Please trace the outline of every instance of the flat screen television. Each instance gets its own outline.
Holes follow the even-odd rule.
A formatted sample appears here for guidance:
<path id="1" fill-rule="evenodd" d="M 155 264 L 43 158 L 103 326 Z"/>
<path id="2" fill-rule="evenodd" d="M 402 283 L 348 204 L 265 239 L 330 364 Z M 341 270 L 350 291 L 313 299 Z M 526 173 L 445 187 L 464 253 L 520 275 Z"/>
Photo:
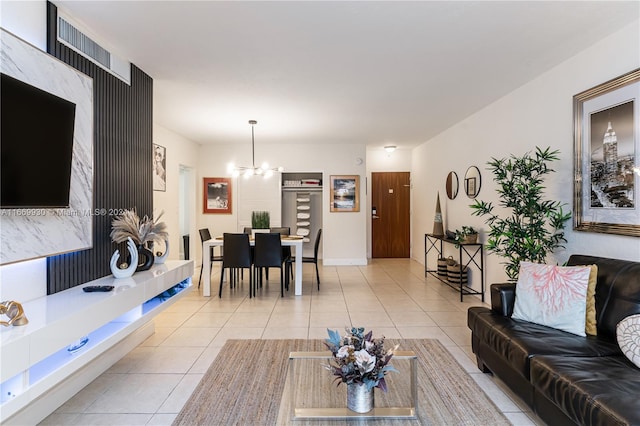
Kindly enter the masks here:
<path id="1" fill-rule="evenodd" d="M 30 208 L 65 208 L 69 206 L 75 112 L 76 104 L 66 100 L 2 73 L 0 84 L 0 208 L 7 209 Z"/>

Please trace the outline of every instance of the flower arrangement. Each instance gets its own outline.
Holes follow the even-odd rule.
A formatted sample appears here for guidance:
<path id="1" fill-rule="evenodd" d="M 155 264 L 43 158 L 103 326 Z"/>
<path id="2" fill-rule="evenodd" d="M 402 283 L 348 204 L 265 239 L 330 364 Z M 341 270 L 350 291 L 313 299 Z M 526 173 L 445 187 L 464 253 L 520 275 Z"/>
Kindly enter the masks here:
<path id="1" fill-rule="evenodd" d="M 364 384 L 370 390 L 376 387 L 386 392 L 387 388 L 385 380 L 385 373 L 392 371 L 397 371 L 394 367 L 388 364 L 398 346 L 397 344 L 392 350 L 384 351 L 384 337 L 376 339 L 372 338 L 372 330 L 364 335 L 364 328 L 346 328 L 347 334 L 342 339 L 337 330 L 328 330 L 329 338 L 324 342 L 333 355 L 333 361 L 325 367 L 332 372 L 339 384 L 343 382 L 347 384 Z"/>
<path id="2" fill-rule="evenodd" d="M 130 210 L 127 209 L 112 222 L 112 230 L 110 235 L 113 242 L 118 243 L 126 242 L 128 237 L 131 237 L 135 244 L 140 245 L 144 245 L 149 242 L 156 241 L 164 241 L 168 236 L 167 228 L 165 222 L 159 222 L 160 217 L 163 215 L 163 211 L 155 220 L 145 215 L 141 220 L 134 209 Z"/>

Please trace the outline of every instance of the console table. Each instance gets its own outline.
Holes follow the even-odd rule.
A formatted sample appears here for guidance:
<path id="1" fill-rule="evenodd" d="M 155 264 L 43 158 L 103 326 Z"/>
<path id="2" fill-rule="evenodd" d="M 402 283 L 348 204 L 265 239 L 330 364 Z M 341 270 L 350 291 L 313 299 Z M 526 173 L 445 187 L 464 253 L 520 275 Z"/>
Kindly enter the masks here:
<path id="1" fill-rule="evenodd" d="M 428 262 L 428 254 L 433 251 L 438 254 L 438 258 L 444 257 L 444 253 L 443 248 L 444 244 L 457 245 L 456 241 L 442 236 L 438 236 L 431 234 L 425 234 L 425 276 L 430 275 L 447 285 L 460 292 L 460 300 L 462 303 L 464 295 L 480 295 L 483 303 L 485 299 L 484 266 L 483 244 L 479 243 L 466 243 L 458 244 L 458 253 L 457 262 L 460 266 L 460 274 L 462 275 L 463 270 L 473 264 L 479 269 L 480 281 L 481 286 L 480 291 L 475 290 L 471 287 L 461 282 L 455 284 L 441 278 L 437 273 L 437 269 L 429 269 Z"/>
<path id="2" fill-rule="evenodd" d="M 60 405 L 93 380 L 154 332 L 153 317 L 187 293 L 185 289 L 190 287 L 194 268 L 193 261 L 170 260 L 153 266 L 150 270 L 136 273 L 131 277 L 116 279 L 112 276 L 102 278 L 50 295 L 41 297 L 22 304 L 29 323 L 25 326 L 2 328 L 0 332 L 0 424 L 37 424 Z M 113 291 L 86 293 L 81 289 L 88 285 L 113 285 Z"/>

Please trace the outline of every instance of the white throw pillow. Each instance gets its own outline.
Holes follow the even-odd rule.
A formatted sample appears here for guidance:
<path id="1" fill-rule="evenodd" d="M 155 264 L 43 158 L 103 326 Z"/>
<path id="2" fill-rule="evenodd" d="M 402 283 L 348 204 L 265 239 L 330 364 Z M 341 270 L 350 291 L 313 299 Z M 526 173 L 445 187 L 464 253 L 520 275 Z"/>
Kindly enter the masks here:
<path id="1" fill-rule="evenodd" d="M 640 314 L 637 314 L 626 317 L 617 324 L 616 331 L 617 342 L 625 356 L 640 369 Z"/>
<path id="2" fill-rule="evenodd" d="M 512 317 L 565 331 L 581 336 L 586 336 L 585 329 L 586 297 L 591 267 L 587 266 L 578 266 L 566 267 L 526 262 L 521 262 L 516 290 L 515 304 Z"/>

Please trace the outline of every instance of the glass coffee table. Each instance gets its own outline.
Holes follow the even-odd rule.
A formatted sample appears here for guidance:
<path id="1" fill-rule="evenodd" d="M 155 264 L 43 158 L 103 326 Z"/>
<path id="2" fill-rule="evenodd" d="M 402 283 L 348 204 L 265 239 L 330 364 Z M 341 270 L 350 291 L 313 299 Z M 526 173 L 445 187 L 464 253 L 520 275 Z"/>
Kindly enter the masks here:
<path id="1" fill-rule="evenodd" d="M 332 358 L 331 352 L 290 352 L 287 376 L 282 402 L 290 420 L 333 420 L 359 418 L 372 419 L 376 418 L 417 419 L 417 357 L 413 351 L 396 351 L 390 363 L 398 372 L 388 372 L 385 378 L 388 390 L 386 393 L 377 388 L 374 389 L 374 408 L 368 413 L 359 413 L 349 410 L 346 406 L 346 384 L 333 380 L 336 378 L 325 367 Z"/>

